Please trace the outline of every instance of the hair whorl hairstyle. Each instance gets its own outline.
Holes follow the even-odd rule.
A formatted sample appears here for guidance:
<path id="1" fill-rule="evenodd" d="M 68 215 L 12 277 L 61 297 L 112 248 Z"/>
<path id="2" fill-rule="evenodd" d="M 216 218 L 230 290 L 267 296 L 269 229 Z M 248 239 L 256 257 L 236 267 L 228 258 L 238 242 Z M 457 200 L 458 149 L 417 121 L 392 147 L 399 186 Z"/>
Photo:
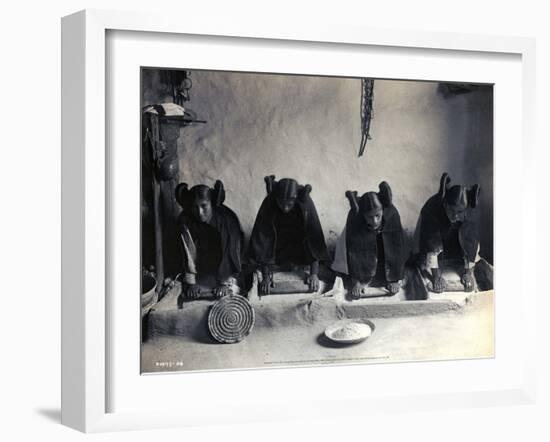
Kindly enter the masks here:
<path id="1" fill-rule="evenodd" d="M 212 196 L 212 202 L 216 207 L 220 207 L 223 203 L 225 200 L 225 191 L 223 183 L 221 180 L 216 180 L 214 187 L 211 192 Z"/>
<path id="2" fill-rule="evenodd" d="M 175 198 L 179 205 L 184 209 L 189 208 L 193 201 L 199 199 L 209 199 L 214 206 L 218 207 L 222 205 L 225 200 L 225 192 L 223 182 L 218 179 L 215 183 L 213 188 L 201 184 L 193 186 L 190 190 L 187 183 L 181 183 L 176 186 L 175 191 Z"/>
<path id="3" fill-rule="evenodd" d="M 181 207 L 185 208 L 189 205 L 190 199 L 188 184 L 186 183 L 181 183 L 176 186 L 175 191 L 175 196 L 176 200 Z"/>
<path id="4" fill-rule="evenodd" d="M 441 177 L 440 182 L 439 194 L 442 199 L 444 199 L 451 180 L 447 172 L 444 172 Z"/>
<path id="5" fill-rule="evenodd" d="M 298 197 L 301 201 L 305 201 L 306 199 L 310 194 L 312 190 L 312 186 L 308 184 L 307 184 L 303 186 L 299 186 Z"/>
<path id="6" fill-rule="evenodd" d="M 480 185 L 476 184 L 469 189 L 467 193 L 468 201 L 469 205 L 473 208 L 477 207 L 479 199 L 480 189 L 481 191 Z"/>
<path id="7" fill-rule="evenodd" d="M 383 181 L 379 184 L 379 188 L 378 197 L 380 201 L 384 207 L 388 207 L 392 205 L 393 199 L 392 191 L 390 186 L 389 185 L 386 181 Z"/>
<path id="8" fill-rule="evenodd" d="M 347 197 L 348 201 L 349 199 L 350 207 L 353 213 L 358 214 L 359 212 L 359 204 L 357 195 L 358 195 L 357 191 L 351 191 L 349 190 L 345 192 L 346 199 Z"/>
<path id="9" fill-rule="evenodd" d="M 263 178 L 266 184 L 266 190 L 268 194 L 271 194 L 273 192 L 274 188 L 277 183 L 275 180 L 275 175 L 270 175 Z"/>

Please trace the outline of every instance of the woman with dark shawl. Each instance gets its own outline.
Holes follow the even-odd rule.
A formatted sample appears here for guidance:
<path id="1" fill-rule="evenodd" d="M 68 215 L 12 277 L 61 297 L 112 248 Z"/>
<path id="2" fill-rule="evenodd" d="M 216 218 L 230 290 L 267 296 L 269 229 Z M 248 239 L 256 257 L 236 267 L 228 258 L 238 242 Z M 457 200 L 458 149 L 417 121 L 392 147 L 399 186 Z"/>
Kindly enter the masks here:
<path id="1" fill-rule="evenodd" d="M 351 208 L 348 214 L 345 228 L 337 242 L 334 262 L 331 268 L 340 273 L 348 275 L 351 279 L 351 297 L 357 299 L 366 286 L 375 287 L 385 287 L 392 295 L 397 293 L 400 288 L 400 282 L 404 276 L 404 247 L 403 232 L 399 212 L 393 204 L 391 188 L 385 181 L 379 184 L 379 192 L 367 192 L 358 199 L 357 192 L 347 191 L 346 196 L 350 203 Z"/>
<path id="2" fill-rule="evenodd" d="M 479 216 L 478 203 L 480 188 L 477 184 L 470 188 L 460 185 L 450 185 L 451 180 L 447 173 L 443 173 L 440 182 L 440 188 L 438 193 L 429 198 L 422 208 L 415 235 L 418 244 L 419 260 L 418 264 L 422 272 L 428 272 L 431 276 L 434 291 L 439 293 L 445 291 L 447 285 L 440 268 L 441 260 L 449 261 L 458 260 L 464 263 L 461 279 L 465 291 L 473 291 L 476 280 L 481 289 L 492 289 L 492 267 L 479 256 L 480 243 L 479 234 Z"/>
<path id="3" fill-rule="evenodd" d="M 176 188 L 176 199 L 183 209 L 178 221 L 181 242 L 183 261 L 183 293 L 185 298 L 194 299 L 199 297 L 201 289 L 201 283 L 210 284 L 204 281 L 215 279 L 216 286 L 214 290 L 215 297 L 221 297 L 231 293 L 235 290 L 237 279 L 241 270 L 241 256 L 243 244 L 243 233 L 238 218 L 234 212 L 223 204 L 225 197 L 223 183 L 217 180 L 213 189 L 205 185 L 197 185 L 190 189 L 186 183 L 179 184 Z"/>
<path id="4" fill-rule="evenodd" d="M 319 262 L 328 262 L 328 255 L 325 240 L 315 206 L 310 196 L 311 185 L 300 186 L 294 179 L 285 178 L 275 182 L 275 175 L 265 177 L 267 194 L 258 212 L 250 239 L 249 254 L 251 261 L 260 267 L 262 272 L 262 280 L 260 287 L 260 294 L 268 294 L 272 285 L 272 270 L 274 266 L 303 265 L 310 265 L 310 271 L 307 281 L 310 291 L 314 292 L 319 289 Z"/>

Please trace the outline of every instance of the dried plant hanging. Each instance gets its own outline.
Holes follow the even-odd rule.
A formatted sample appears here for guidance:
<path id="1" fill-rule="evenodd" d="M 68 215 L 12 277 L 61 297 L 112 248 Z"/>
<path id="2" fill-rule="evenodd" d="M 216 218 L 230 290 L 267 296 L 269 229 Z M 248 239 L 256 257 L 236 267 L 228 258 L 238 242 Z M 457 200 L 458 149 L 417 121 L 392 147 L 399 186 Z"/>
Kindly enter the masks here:
<path id="1" fill-rule="evenodd" d="M 359 152 L 358 156 L 361 157 L 365 150 L 367 141 L 371 138 L 369 134 L 371 121 L 373 114 L 373 93 L 374 79 L 366 78 L 361 78 L 361 106 L 360 110 L 361 120 L 361 134 L 362 134 Z"/>

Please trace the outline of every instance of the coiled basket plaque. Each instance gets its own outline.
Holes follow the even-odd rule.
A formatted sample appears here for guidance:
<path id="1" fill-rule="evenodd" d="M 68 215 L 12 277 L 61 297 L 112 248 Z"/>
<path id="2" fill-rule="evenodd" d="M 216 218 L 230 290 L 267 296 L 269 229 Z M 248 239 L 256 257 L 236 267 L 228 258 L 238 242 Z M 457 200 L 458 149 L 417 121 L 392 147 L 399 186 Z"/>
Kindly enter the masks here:
<path id="1" fill-rule="evenodd" d="M 255 320 L 255 314 L 253 308 L 245 297 L 238 295 L 228 295 L 216 302 L 212 307 L 209 313 L 208 320 L 208 326 L 210 333 L 215 340 L 221 343 L 235 343 L 239 342 L 247 336 L 253 328 Z"/>

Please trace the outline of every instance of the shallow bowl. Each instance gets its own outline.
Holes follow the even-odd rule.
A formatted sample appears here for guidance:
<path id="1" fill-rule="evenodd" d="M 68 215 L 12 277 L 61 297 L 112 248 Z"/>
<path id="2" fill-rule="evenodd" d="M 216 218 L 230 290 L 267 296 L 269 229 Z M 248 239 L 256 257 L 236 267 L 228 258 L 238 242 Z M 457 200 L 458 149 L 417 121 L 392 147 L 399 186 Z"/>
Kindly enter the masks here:
<path id="1" fill-rule="evenodd" d="M 364 341 L 374 332 L 375 326 L 371 321 L 364 319 L 347 319 L 345 320 L 341 320 L 326 327 L 324 334 L 331 341 L 343 345 L 348 345 L 358 343 Z M 354 327 L 357 330 L 353 330 Z M 355 331 L 352 333 L 349 331 Z"/>

